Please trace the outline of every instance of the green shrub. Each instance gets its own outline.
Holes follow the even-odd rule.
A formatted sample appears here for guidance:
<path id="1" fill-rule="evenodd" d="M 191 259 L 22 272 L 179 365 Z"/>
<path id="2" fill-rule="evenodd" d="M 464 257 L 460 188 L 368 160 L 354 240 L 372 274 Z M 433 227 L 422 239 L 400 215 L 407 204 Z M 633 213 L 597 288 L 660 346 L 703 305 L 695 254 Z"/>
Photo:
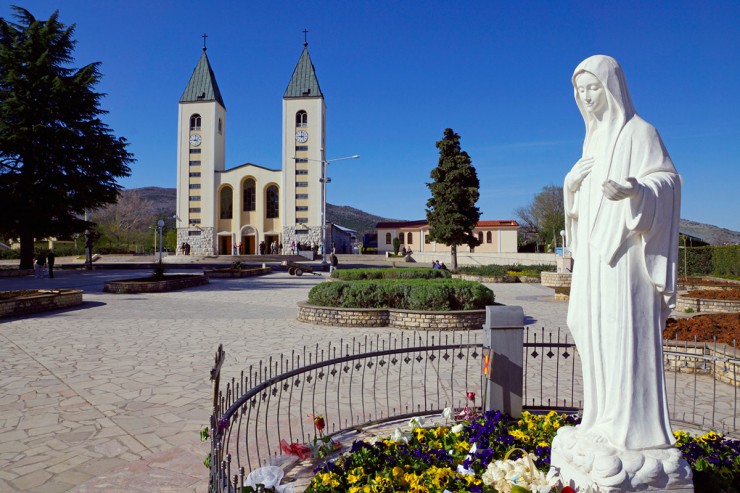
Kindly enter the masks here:
<path id="1" fill-rule="evenodd" d="M 332 272 L 331 277 L 336 279 L 348 281 L 379 279 L 428 279 L 451 278 L 450 272 L 445 270 L 426 268 L 365 268 L 363 269 L 346 269 L 336 270 Z"/>
<path id="2" fill-rule="evenodd" d="M 500 277 L 508 275 L 525 276 L 538 277 L 541 271 L 554 272 L 557 266 L 549 264 L 542 264 L 523 266 L 517 264 L 509 265 L 500 265 L 492 264 L 483 266 L 462 266 L 458 268 L 457 272 L 463 274 L 490 277 Z"/>
<path id="3" fill-rule="evenodd" d="M 393 250 L 395 255 L 398 255 L 400 248 L 401 242 L 399 238 L 397 237 L 393 239 Z"/>
<path id="4" fill-rule="evenodd" d="M 20 259 L 20 250 L 10 249 L 0 249 L 0 259 Z"/>
<path id="5" fill-rule="evenodd" d="M 351 308 L 388 308 L 439 311 L 482 309 L 494 302 L 495 298 L 493 292 L 482 284 L 475 282 L 450 279 L 376 279 L 357 281 L 341 281 L 319 284 L 310 290 L 308 300 L 311 305 Z"/>
<path id="6" fill-rule="evenodd" d="M 679 248 L 678 263 L 678 272 L 679 276 L 703 276 L 708 275 L 727 276 L 731 276 L 735 277 L 740 275 L 740 245 L 732 245 L 728 246 L 710 246 L 683 248 Z"/>
<path id="7" fill-rule="evenodd" d="M 731 245 L 729 246 L 718 246 L 712 247 L 712 256 L 713 266 L 712 275 L 734 276 L 735 277 L 740 276 L 740 245 Z"/>

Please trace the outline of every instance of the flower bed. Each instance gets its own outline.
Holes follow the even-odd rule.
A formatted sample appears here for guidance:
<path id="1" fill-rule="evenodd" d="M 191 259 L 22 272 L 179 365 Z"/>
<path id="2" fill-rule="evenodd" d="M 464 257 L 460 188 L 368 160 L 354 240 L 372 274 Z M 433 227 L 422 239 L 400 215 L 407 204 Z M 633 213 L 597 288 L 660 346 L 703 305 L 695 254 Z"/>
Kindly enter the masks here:
<path id="1" fill-rule="evenodd" d="M 412 279 L 410 280 L 385 280 L 341 281 L 319 284 L 310 289 L 308 301 L 310 305 L 349 308 L 375 308 L 430 311 L 480 310 L 495 302 L 493 291 L 477 282 L 448 279 Z"/>
<path id="2" fill-rule="evenodd" d="M 321 466 L 305 492 L 310 493 L 345 491 L 352 493 L 406 491 L 441 493 L 451 491 L 526 493 L 531 492 L 573 492 L 573 488 L 561 486 L 556 477 L 547 479 L 552 438 L 561 426 L 577 424 L 573 417 L 550 412 L 546 415 L 533 415 L 525 412 L 521 420 L 516 421 L 498 412 L 489 411 L 482 416 L 453 424 L 448 422 L 452 413 L 448 409 L 445 424 L 424 428 L 421 418 L 412 418 L 407 431 L 397 429 L 389 436 L 354 442 L 347 453 Z M 696 491 L 740 492 L 740 441 L 725 438 L 713 431 L 696 438 L 680 431 L 675 433 L 676 442 L 693 471 Z"/>
<path id="3" fill-rule="evenodd" d="M 171 275 L 153 276 L 147 277 L 113 281 L 105 281 L 103 291 L 118 294 L 144 293 L 165 292 L 208 284 L 208 276 L 204 274 L 169 274 Z"/>
<path id="4" fill-rule="evenodd" d="M 0 292 L 0 318 L 17 316 L 27 314 L 59 309 L 78 305 L 82 303 L 82 290 L 68 290 L 28 290 Z"/>

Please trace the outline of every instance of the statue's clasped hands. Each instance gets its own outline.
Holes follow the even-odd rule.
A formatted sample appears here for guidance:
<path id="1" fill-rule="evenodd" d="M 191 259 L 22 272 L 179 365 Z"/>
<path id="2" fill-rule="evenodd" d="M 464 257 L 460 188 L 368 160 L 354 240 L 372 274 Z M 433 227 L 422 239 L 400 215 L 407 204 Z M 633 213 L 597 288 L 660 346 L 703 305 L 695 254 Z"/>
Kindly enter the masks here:
<path id="1" fill-rule="evenodd" d="M 606 198 L 613 201 L 621 200 L 632 197 L 638 194 L 642 186 L 638 182 L 634 177 L 628 177 L 625 185 L 612 180 L 605 181 L 602 185 L 602 190 Z"/>
<path id="2" fill-rule="evenodd" d="M 594 157 L 584 157 L 576 163 L 566 177 L 566 186 L 571 192 L 575 193 L 580 188 L 581 184 L 591 171 L 594 164 Z"/>

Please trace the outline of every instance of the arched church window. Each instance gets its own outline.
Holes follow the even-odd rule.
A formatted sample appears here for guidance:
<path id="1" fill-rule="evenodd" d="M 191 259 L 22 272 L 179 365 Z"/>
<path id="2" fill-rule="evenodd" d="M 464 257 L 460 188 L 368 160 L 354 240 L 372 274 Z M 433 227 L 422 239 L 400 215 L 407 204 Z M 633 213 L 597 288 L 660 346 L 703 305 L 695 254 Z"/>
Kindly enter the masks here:
<path id="1" fill-rule="evenodd" d="M 400 244 L 404 244 L 405 235 L 402 233 L 400 233 L 398 237 L 400 242 Z"/>
<path id="2" fill-rule="evenodd" d="M 245 180 L 243 186 L 243 211 L 255 211 L 256 207 L 256 182 L 250 178 Z"/>
<path id="3" fill-rule="evenodd" d="M 219 134 L 222 134 L 222 126 L 223 128 L 222 120 L 220 117 L 218 120 L 218 130 Z"/>
<path id="4" fill-rule="evenodd" d="M 492 243 L 492 232 L 488 231 L 486 234 L 486 242 L 488 243 Z"/>
<path id="5" fill-rule="evenodd" d="M 266 218 L 279 218 L 279 199 L 278 186 L 272 185 L 267 189 L 266 196 Z"/>
<path id="6" fill-rule="evenodd" d="M 200 130 L 201 128 L 201 116 L 198 114 L 192 114 L 190 118 L 190 130 Z"/>
<path id="7" fill-rule="evenodd" d="M 386 233 L 385 240 L 386 244 L 391 244 L 392 242 L 391 233 L 389 232 L 390 233 Z"/>
<path id="8" fill-rule="evenodd" d="M 296 113 L 296 127 L 306 127 L 308 122 L 307 113 L 306 111 L 302 110 L 301 110 Z"/>
<path id="9" fill-rule="evenodd" d="M 230 186 L 226 186 L 221 189 L 220 196 L 220 219 L 232 219 L 233 216 L 232 211 L 233 195 L 233 191 Z"/>
<path id="10" fill-rule="evenodd" d="M 411 245 L 413 243 L 413 239 L 412 234 L 413 233 L 409 232 L 407 234 L 407 244 Z"/>
<path id="11" fill-rule="evenodd" d="M 483 232 L 481 231 L 479 231 L 477 235 L 479 243 L 483 244 Z"/>

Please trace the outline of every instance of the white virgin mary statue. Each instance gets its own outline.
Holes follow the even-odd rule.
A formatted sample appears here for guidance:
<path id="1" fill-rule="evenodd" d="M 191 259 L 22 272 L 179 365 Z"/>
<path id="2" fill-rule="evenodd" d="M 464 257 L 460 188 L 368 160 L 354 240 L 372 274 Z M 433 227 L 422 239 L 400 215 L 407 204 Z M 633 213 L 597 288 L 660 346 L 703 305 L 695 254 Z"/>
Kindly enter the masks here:
<path id="1" fill-rule="evenodd" d="M 636 115 L 620 65 L 611 57 L 596 54 L 579 64 L 572 77 L 575 99 L 587 127 L 582 157 L 566 176 L 564 190 L 566 233 L 574 264 L 567 322 L 582 358 L 584 387 L 583 420 L 577 432 L 624 450 L 670 447 L 675 441 L 670 427 L 663 368 L 662 335 L 667 316 L 675 305 L 681 180 L 655 128 Z"/>

